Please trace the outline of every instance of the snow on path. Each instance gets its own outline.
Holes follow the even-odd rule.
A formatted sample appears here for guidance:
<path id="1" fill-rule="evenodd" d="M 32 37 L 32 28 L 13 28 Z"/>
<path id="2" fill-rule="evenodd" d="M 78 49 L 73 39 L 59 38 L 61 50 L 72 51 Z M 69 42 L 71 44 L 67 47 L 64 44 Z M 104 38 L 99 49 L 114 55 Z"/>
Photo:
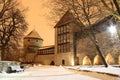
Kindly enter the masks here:
<path id="1" fill-rule="evenodd" d="M 90 66 L 92 67 L 88 66 L 81 66 L 83 67 L 79 66 L 66 66 L 66 68 L 70 68 L 78 70 L 85 70 L 89 71 L 98 72 L 110 74 L 115 75 L 120 77 L 120 68 L 110 66 L 106 68 L 105 67 L 97 66 Z"/>
<path id="2" fill-rule="evenodd" d="M 25 72 L 20 73 L 16 73 L 8 74 L 4 73 L 0 74 L 0 80 L 99 80 L 101 79 L 94 78 L 87 76 L 79 74 L 77 74 L 66 69 L 62 67 L 50 66 L 42 66 L 38 67 L 30 67 L 30 68 L 25 70 Z"/>

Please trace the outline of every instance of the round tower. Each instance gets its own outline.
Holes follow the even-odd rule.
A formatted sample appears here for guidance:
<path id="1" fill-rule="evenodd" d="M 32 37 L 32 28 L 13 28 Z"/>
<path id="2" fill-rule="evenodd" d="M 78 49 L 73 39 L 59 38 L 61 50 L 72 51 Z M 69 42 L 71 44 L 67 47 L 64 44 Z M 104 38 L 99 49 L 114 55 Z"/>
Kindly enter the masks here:
<path id="1" fill-rule="evenodd" d="M 35 29 L 31 31 L 28 35 L 24 37 L 24 44 L 23 42 L 24 46 L 25 53 L 36 53 L 37 49 L 42 46 L 43 40 L 40 36 Z"/>

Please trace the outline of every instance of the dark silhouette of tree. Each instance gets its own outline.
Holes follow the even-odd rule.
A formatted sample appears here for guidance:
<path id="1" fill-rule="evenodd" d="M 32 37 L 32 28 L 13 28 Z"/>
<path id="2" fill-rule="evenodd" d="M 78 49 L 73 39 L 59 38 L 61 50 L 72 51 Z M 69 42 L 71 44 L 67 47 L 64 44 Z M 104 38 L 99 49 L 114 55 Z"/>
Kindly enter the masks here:
<path id="1" fill-rule="evenodd" d="M 101 1 L 107 10 L 116 18 L 120 20 L 120 7 L 119 4 L 120 6 L 120 1 L 118 0 L 112 0 L 108 1 L 104 0 L 101 0 Z M 106 3 L 110 2 L 111 3 L 113 7 L 112 7 Z"/>
<path id="2" fill-rule="evenodd" d="M 4 14 L 6 12 L 17 5 L 18 4 L 16 0 L 0 0 L 0 10 L 1 8 L 0 13 L 0 17 L 1 19 Z"/>
<path id="3" fill-rule="evenodd" d="M 21 39 L 22 38 L 24 34 L 27 29 L 27 24 L 25 20 L 24 11 L 25 10 L 20 10 L 18 7 L 19 2 L 18 4 L 17 0 L 2 0 L 3 2 L 1 3 L 2 7 L 2 9 L 0 13 L 0 39 L 2 46 L 1 45 L 2 51 L 1 50 L 2 60 L 7 60 L 7 57 L 11 55 L 9 53 L 11 52 L 7 52 L 9 48 L 10 50 L 11 48 L 15 50 L 17 50 L 18 46 L 20 45 Z"/>

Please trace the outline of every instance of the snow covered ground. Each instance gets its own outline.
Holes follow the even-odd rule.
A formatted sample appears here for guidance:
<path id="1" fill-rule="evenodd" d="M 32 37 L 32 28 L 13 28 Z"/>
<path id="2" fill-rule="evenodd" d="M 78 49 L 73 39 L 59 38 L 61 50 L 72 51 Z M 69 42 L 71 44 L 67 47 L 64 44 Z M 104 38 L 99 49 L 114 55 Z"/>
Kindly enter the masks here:
<path id="1" fill-rule="evenodd" d="M 17 73 L 13 73 L 9 74 L 3 73 L 0 74 L 0 80 L 99 80 L 101 79 L 94 78 L 87 76 L 79 74 L 72 72 L 71 71 L 60 66 L 59 67 L 55 66 L 38 66 L 34 67 L 31 67 L 27 69 L 23 72 Z"/>
<path id="2" fill-rule="evenodd" d="M 73 72 L 66 68 L 70 68 L 78 70 L 85 70 L 98 72 L 107 73 L 114 74 L 120 76 L 120 68 L 108 67 L 109 68 L 100 67 L 84 66 L 85 67 L 77 66 L 63 66 L 65 67 L 59 66 L 47 66 L 43 65 L 45 66 L 38 66 L 30 67 L 26 69 L 25 70 L 24 72 L 14 73 L 9 74 L 5 73 L 0 73 L 0 80 L 99 80 L 101 79 L 91 77 L 89 76 L 83 75 Z M 119 80 L 120 80 L 120 78 L 116 79 Z"/>
<path id="3" fill-rule="evenodd" d="M 77 70 L 89 71 L 96 72 L 105 73 L 109 74 L 120 77 L 120 67 L 114 67 L 110 66 L 106 68 L 102 66 L 66 66 L 66 68 L 69 68 Z"/>

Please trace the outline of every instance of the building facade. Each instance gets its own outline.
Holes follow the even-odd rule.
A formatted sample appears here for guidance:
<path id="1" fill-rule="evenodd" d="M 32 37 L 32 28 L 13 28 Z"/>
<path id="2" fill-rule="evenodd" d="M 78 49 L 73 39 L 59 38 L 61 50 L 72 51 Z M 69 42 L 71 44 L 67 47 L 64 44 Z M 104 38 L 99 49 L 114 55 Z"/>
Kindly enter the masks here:
<path id="1" fill-rule="evenodd" d="M 28 35 L 24 37 L 24 44 L 23 42 L 24 46 L 24 49 L 25 53 L 36 53 L 37 49 L 42 46 L 43 40 L 40 36 L 35 29 L 31 31 Z"/>
<path id="2" fill-rule="evenodd" d="M 82 36 L 81 32 L 80 27 L 83 27 L 82 24 L 78 24 L 76 20 L 70 11 L 67 11 L 55 26 L 54 28 L 55 30 L 55 45 L 47 46 L 42 46 L 43 39 L 42 39 L 36 31 L 33 31 L 29 34 L 24 38 L 24 46 L 26 57 L 26 62 L 37 63 L 39 63 L 47 65 L 98 65 L 103 64 L 101 59 L 95 46 L 93 42 L 89 37 L 90 36 Z M 99 42 L 99 45 L 105 57 L 106 61 L 110 64 L 120 64 L 120 54 L 119 37 L 117 33 L 114 34 L 114 35 L 109 32 L 108 29 L 111 24 L 110 24 L 109 20 L 111 17 L 112 16 L 108 16 L 92 26 L 94 30 L 95 34 L 96 37 Z M 115 23 L 119 26 L 120 26 L 120 23 L 118 22 Z M 32 34 L 31 33 L 34 33 L 34 35 Z"/>
<path id="3" fill-rule="evenodd" d="M 26 63 L 33 63 L 35 58 L 37 54 L 37 51 L 41 46 L 42 48 L 43 40 L 40 36 L 35 29 L 33 30 L 32 30 L 29 34 L 25 36 L 23 41 L 24 49 L 24 56 L 23 54 L 24 58 L 22 61 Z"/>
<path id="4" fill-rule="evenodd" d="M 38 49 L 36 58 L 35 59 L 35 63 L 40 63 L 46 65 L 55 65 L 55 59 L 54 61 L 55 55 L 54 50 L 55 52 L 54 48 L 55 50 L 54 45 L 49 45 L 51 46 L 44 46 Z"/>
<path id="5" fill-rule="evenodd" d="M 55 26 L 54 29 L 55 27 L 55 59 L 56 65 L 73 65 L 75 64 L 75 60 L 76 56 L 74 55 L 76 55 L 75 50 L 73 47 L 74 47 L 74 34 L 78 31 L 80 30 L 77 24 L 75 19 L 72 14 L 68 11 L 67 11 L 60 20 Z"/>

